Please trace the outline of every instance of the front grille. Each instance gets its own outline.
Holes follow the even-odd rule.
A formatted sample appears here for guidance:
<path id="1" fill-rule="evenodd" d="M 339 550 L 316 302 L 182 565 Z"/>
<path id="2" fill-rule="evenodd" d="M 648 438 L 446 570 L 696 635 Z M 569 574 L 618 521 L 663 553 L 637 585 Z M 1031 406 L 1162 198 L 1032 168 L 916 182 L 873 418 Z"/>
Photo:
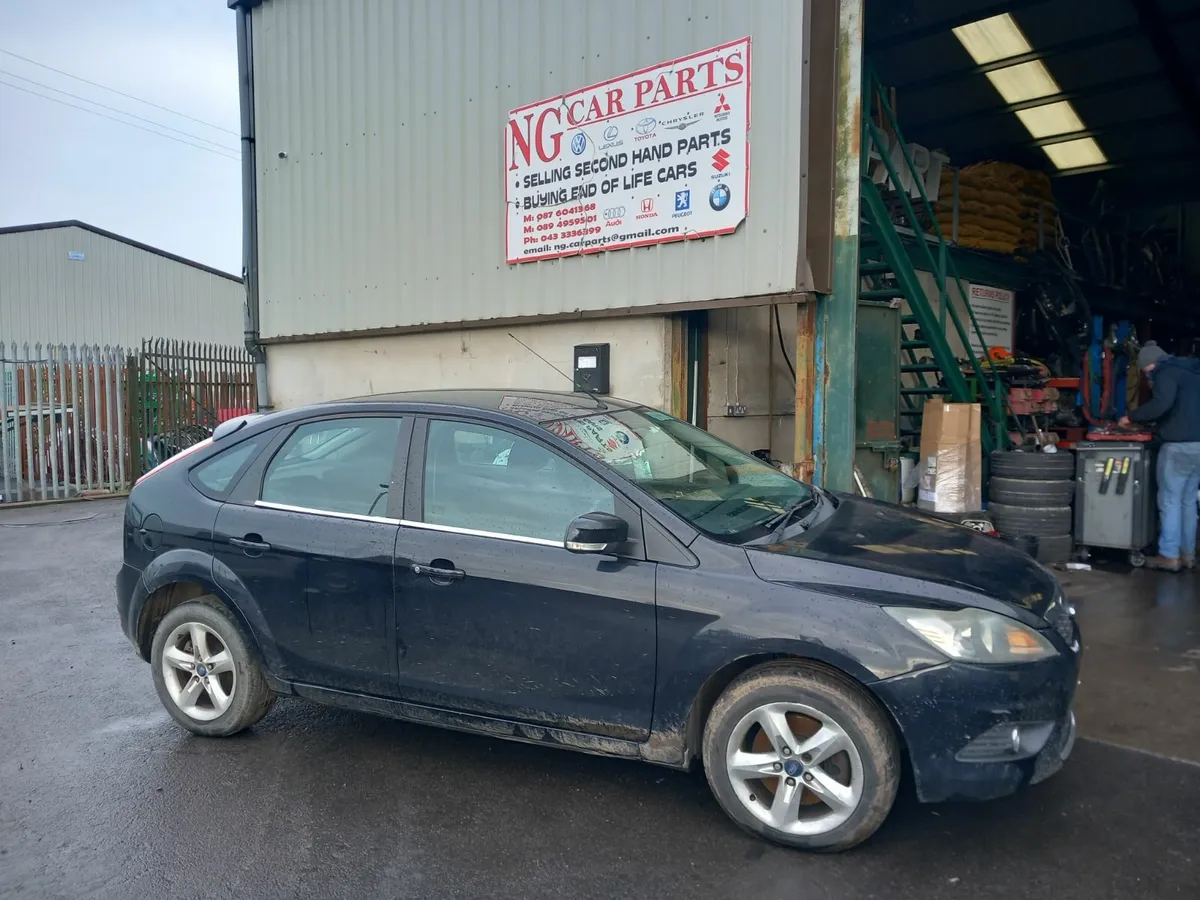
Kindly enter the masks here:
<path id="1" fill-rule="evenodd" d="M 1069 645 L 1073 644 L 1075 636 L 1075 628 L 1073 619 L 1066 603 L 1060 595 L 1047 611 L 1045 617 L 1047 622 L 1062 639 Z"/>

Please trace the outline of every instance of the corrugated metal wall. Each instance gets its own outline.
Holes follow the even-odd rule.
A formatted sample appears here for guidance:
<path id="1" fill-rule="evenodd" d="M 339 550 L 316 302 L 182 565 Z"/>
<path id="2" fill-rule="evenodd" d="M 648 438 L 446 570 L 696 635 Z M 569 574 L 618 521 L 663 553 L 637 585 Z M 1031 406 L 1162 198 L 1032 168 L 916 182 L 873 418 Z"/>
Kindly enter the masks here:
<path id="1" fill-rule="evenodd" d="M 143 338 L 162 337 L 238 345 L 243 341 L 245 291 L 242 283 L 75 226 L 0 233 L 0 345 L 16 342 L 106 344 L 138 347 Z"/>
<path id="2" fill-rule="evenodd" d="M 269 0 L 252 12 L 262 328 L 263 338 L 732 298 L 790 291 L 795 288 L 799 239 L 803 25 L 803 0 L 573 0 L 567 3 L 538 0 Z M 733 236 L 509 267 L 505 262 L 504 126 L 510 109 L 746 36 L 753 37 L 750 216 Z"/>

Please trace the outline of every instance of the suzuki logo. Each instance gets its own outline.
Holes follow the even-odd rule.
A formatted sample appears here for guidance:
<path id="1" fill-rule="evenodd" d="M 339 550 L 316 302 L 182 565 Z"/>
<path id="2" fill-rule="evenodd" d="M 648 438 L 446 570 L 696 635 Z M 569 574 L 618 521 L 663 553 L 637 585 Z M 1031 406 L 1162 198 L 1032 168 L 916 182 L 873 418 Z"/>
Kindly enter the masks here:
<path id="1" fill-rule="evenodd" d="M 641 213 L 648 213 L 653 212 L 654 206 L 654 200 L 651 198 L 646 198 L 641 201 Z"/>
<path id="2" fill-rule="evenodd" d="M 724 94 L 720 92 L 718 99 L 718 103 L 713 113 L 729 112 L 732 110 L 728 103 Z"/>
<path id="3" fill-rule="evenodd" d="M 712 166 L 719 172 L 724 171 L 729 165 L 730 153 L 722 149 L 713 155 L 713 159 Z"/>

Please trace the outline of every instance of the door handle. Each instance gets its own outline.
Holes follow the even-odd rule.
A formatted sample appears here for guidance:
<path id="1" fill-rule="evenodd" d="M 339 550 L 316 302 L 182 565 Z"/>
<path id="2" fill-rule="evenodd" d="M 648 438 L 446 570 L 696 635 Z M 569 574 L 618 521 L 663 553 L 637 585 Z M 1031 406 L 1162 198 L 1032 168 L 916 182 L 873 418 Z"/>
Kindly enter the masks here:
<path id="1" fill-rule="evenodd" d="M 433 566 L 417 564 L 411 564 L 411 570 L 418 576 L 426 576 L 436 582 L 449 582 L 455 580 L 459 580 L 465 578 L 465 572 L 459 569 L 447 568 L 442 568 Z"/>
<path id="2" fill-rule="evenodd" d="M 229 538 L 228 542 L 232 545 L 240 548 L 248 553 L 253 552 L 260 553 L 271 549 L 271 545 L 265 541 L 251 539 L 251 535 L 244 538 Z"/>

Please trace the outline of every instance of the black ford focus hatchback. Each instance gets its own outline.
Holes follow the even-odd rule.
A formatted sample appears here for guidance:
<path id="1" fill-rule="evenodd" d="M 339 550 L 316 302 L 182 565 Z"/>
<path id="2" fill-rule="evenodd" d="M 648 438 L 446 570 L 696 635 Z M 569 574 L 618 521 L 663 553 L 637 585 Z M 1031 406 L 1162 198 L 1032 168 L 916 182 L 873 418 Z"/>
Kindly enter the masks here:
<path id="1" fill-rule="evenodd" d="M 127 502 L 117 604 L 123 629 L 150 668 L 160 699 L 177 722 L 198 735 L 225 737 L 252 726 L 281 693 L 428 724 L 685 768 L 701 762 L 716 798 L 735 823 L 770 840 L 800 848 L 838 850 L 860 843 L 880 827 L 892 805 L 906 756 L 921 800 L 986 799 L 1008 794 L 1057 771 L 1072 750 L 1079 640 L 1073 614 L 1054 577 L 1027 556 L 987 536 L 886 504 L 833 494 L 805 485 L 698 429 L 653 408 L 585 395 L 505 391 L 449 391 L 378 396 L 235 420 L 138 481 Z"/>

